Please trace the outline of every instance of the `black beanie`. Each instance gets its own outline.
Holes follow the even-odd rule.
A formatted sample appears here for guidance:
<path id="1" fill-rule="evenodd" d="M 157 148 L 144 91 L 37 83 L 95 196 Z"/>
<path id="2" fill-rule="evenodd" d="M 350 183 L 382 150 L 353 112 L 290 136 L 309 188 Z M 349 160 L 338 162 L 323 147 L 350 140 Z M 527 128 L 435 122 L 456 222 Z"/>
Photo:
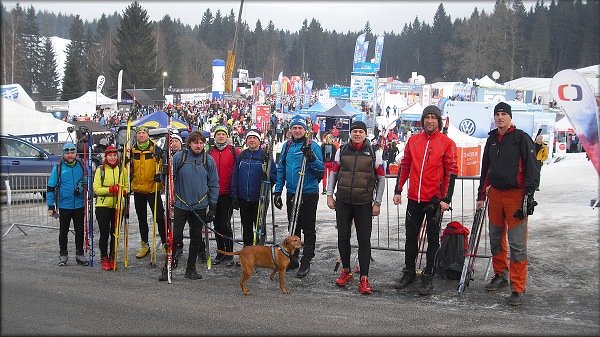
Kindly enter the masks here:
<path id="1" fill-rule="evenodd" d="M 497 104 L 494 109 L 494 114 L 495 114 L 499 112 L 504 112 L 508 114 L 511 118 L 512 120 L 512 115 L 511 106 L 505 102 L 501 102 Z"/>
<path id="2" fill-rule="evenodd" d="M 421 121 L 421 126 L 424 127 L 424 118 L 429 114 L 433 114 L 437 116 L 438 122 L 438 129 L 441 130 L 442 128 L 443 123 L 442 118 L 441 111 L 437 106 L 433 105 L 428 105 L 430 106 L 425 107 L 422 114 Z"/>
<path id="3" fill-rule="evenodd" d="M 366 134 L 367 132 L 367 127 L 365 123 L 361 121 L 355 121 L 351 124 L 350 131 L 351 131 L 355 129 L 361 129 L 365 131 Z"/>

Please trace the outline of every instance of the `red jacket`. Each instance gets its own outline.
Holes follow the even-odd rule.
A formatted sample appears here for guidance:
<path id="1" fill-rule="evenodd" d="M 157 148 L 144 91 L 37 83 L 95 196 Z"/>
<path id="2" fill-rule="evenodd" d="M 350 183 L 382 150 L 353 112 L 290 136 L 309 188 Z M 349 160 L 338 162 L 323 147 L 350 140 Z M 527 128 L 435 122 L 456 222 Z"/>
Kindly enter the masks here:
<path id="1" fill-rule="evenodd" d="M 231 144 L 229 144 L 221 151 L 215 147 L 212 147 L 209 153 L 215 161 L 216 166 L 219 178 L 219 195 L 231 194 L 231 185 L 233 172 L 235 164 L 235 159 L 233 156 L 231 149 Z M 236 155 L 236 157 L 240 155 L 240 148 L 234 148 Z"/>
<path id="2" fill-rule="evenodd" d="M 439 131 L 437 131 L 430 135 L 425 132 L 414 135 L 409 139 L 405 147 L 404 156 L 401 162 L 394 194 L 400 194 L 407 179 L 410 179 L 407 198 L 420 202 L 429 202 L 433 196 L 443 199 L 447 197 L 451 174 L 458 175 L 457 158 L 457 151 L 455 142 Z"/>

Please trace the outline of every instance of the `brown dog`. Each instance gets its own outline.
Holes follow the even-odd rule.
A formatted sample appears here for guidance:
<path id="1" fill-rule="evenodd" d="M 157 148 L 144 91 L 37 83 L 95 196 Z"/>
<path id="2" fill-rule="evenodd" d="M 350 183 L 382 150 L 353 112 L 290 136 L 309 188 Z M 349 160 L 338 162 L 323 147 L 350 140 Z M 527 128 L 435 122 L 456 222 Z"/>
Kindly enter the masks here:
<path id="1" fill-rule="evenodd" d="M 284 287 L 284 280 L 285 272 L 290 262 L 289 256 L 294 254 L 297 249 L 301 248 L 303 244 L 298 236 L 293 235 L 286 238 L 280 246 L 274 246 L 276 247 L 255 245 L 251 246 L 245 246 L 242 250 L 234 252 L 228 252 L 217 249 L 217 252 L 228 256 L 239 255 L 239 260 L 243 273 L 240 283 L 242 290 L 246 296 L 251 292 L 246 288 L 246 283 L 251 276 L 255 267 L 269 268 L 273 270 L 269 279 L 273 280 L 276 272 L 279 271 L 279 283 L 281 291 L 286 295 L 290 292 Z M 285 250 L 285 253 L 281 250 Z"/>

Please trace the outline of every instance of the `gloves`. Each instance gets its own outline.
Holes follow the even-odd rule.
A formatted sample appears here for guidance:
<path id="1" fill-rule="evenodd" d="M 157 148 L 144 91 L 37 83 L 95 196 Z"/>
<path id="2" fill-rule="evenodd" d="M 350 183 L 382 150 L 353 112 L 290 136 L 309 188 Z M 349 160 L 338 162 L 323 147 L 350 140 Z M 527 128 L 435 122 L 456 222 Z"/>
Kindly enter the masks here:
<path id="1" fill-rule="evenodd" d="M 311 146 L 307 145 L 306 145 L 302 147 L 303 156 L 304 155 L 309 163 L 311 163 L 315 161 L 316 160 L 316 156 L 312 150 Z"/>
<path id="2" fill-rule="evenodd" d="M 534 199 L 533 194 L 526 194 L 525 196 L 527 199 L 527 215 L 532 215 L 534 212 L 534 207 L 538 205 L 538 204 Z"/>
<path id="3" fill-rule="evenodd" d="M 154 181 L 160 183 L 161 181 L 161 176 L 160 174 L 156 174 L 154 177 Z"/>
<path id="4" fill-rule="evenodd" d="M 215 204 L 211 204 L 209 207 L 209 209 L 206 215 L 206 223 L 209 223 L 214 221 L 216 215 L 216 211 L 217 205 Z"/>
<path id="5" fill-rule="evenodd" d="M 263 181 L 267 181 L 268 179 L 266 172 L 262 171 L 260 173 L 260 180 Z"/>
<path id="6" fill-rule="evenodd" d="M 274 195 L 274 204 L 277 209 L 281 210 L 283 206 L 281 195 L 281 192 L 275 192 Z"/>
<path id="7" fill-rule="evenodd" d="M 119 185 L 114 185 L 109 187 L 109 192 L 115 195 L 118 195 L 119 191 Z"/>
<path id="8" fill-rule="evenodd" d="M 238 198 L 232 198 L 231 204 L 233 209 L 239 210 L 240 208 L 239 202 Z"/>

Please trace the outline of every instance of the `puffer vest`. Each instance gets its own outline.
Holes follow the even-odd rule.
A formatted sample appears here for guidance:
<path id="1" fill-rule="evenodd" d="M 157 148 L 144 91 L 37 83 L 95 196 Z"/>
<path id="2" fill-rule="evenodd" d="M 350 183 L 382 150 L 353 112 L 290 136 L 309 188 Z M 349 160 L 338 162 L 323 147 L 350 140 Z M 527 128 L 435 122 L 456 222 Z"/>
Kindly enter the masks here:
<path id="1" fill-rule="evenodd" d="M 373 149 L 364 142 L 360 149 L 356 150 L 352 145 L 345 146 L 341 149 L 339 165 L 337 190 L 336 194 L 337 200 L 354 205 L 363 205 L 373 202 L 373 192 L 375 188 L 376 178 L 372 154 L 369 152 Z"/>

